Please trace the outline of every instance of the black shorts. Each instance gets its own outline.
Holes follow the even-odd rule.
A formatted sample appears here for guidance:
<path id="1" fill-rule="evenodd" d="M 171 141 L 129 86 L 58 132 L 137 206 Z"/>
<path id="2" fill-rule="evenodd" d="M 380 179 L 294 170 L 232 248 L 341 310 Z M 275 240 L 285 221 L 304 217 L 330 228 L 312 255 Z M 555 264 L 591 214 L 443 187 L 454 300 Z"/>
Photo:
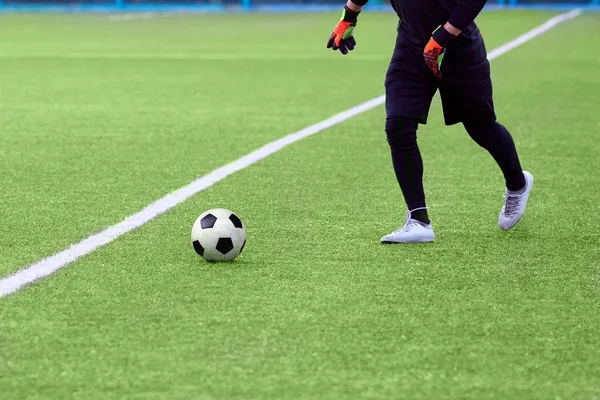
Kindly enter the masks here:
<path id="1" fill-rule="evenodd" d="M 416 48 L 405 40 L 401 32 L 397 40 L 393 56 L 385 79 L 386 97 L 386 115 L 418 119 L 420 123 L 426 124 L 432 99 L 438 88 L 440 92 L 446 125 L 451 125 L 468 120 L 496 121 L 496 117 L 494 109 L 492 84 L 490 76 L 490 67 L 484 42 L 480 34 L 474 37 L 458 36 L 448 47 L 441 67 L 442 79 L 438 80 L 426 66 L 421 49 Z"/>

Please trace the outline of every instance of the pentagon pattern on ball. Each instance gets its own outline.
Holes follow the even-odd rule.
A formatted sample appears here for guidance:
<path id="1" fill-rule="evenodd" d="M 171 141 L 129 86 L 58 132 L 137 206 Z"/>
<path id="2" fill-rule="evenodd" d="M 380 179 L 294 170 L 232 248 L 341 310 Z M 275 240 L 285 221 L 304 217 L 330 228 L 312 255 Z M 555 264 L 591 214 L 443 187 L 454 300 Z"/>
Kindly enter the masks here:
<path id="1" fill-rule="evenodd" d="M 220 238 L 216 246 L 216 250 L 217 250 L 222 254 L 226 254 L 230 252 L 234 247 L 233 243 L 231 238 Z"/>
<path id="2" fill-rule="evenodd" d="M 204 249 L 198 240 L 194 241 L 193 240 L 193 245 L 194 249 L 198 255 L 203 256 L 204 252 Z"/>
<path id="3" fill-rule="evenodd" d="M 243 228 L 243 226 L 242 222 L 238 216 L 232 213 L 229 218 L 235 227 L 236 228 Z"/>
<path id="4" fill-rule="evenodd" d="M 201 221 L 201 225 L 202 229 L 208 229 L 213 228 L 217 220 L 215 216 L 211 214 L 207 214 L 207 215 L 203 217 Z"/>

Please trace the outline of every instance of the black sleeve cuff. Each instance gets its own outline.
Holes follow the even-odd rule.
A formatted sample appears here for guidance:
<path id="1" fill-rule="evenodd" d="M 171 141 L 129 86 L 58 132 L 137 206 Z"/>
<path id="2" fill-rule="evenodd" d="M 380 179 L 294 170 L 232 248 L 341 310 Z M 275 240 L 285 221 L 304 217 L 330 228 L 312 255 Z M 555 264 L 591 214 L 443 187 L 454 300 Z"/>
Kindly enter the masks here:
<path id="1" fill-rule="evenodd" d="M 358 16 L 360 13 L 360 11 L 354 11 L 349 8 L 346 6 L 344 6 L 344 10 L 343 19 L 344 21 L 349 22 L 355 23 L 357 20 Z"/>
<path id="2" fill-rule="evenodd" d="M 452 26 L 460 30 L 464 30 L 469 24 L 473 22 L 478 15 L 482 10 L 487 2 L 487 0 L 459 0 L 455 8 L 448 21 Z"/>
<path id="3" fill-rule="evenodd" d="M 368 2 L 368 0 L 349 0 L 353 3 L 359 6 L 365 6 Z"/>
<path id="4" fill-rule="evenodd" d="M 442 26 L 435 31 L 432 36 L 433 38 L 440 46 L 445 47 L 455 38 L 455 36 L 451 34 Z"/>
<path id="5" fill-rule="evenodd" d="M 462 31 L 463 30 L 472 22 L 474 21 L 475 17 L 472 18 L 474 19 L 469 19 L 469 17 L 465 18 L 462 18 L 458 16 L 451 16 L 449 20 L 448 21 L 449 24 L 458 29 Z"/>

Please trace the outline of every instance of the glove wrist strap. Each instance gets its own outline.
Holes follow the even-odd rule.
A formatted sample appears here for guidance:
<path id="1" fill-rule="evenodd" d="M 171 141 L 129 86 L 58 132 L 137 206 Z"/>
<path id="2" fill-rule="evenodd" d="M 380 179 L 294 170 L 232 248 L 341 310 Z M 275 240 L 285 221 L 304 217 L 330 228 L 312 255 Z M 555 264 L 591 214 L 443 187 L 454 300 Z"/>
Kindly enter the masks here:
<path id="1" fill-rule="evenodd" d="M 441 26 L 433 33 L 432 38 L 442 47 L 446 47 L 456 36 L 447 31 L 443 26 Z"/>
<path id="2" fill-rule="evenodd" d="M 346 6 L 344 6 L 344 10 L 343 11 L 341 20 L 346 22 L 350 22 L 353 23 L 357 22 L 358 15 L 360 14 L 360 11 L 354 11 L 350 9 Z"/>

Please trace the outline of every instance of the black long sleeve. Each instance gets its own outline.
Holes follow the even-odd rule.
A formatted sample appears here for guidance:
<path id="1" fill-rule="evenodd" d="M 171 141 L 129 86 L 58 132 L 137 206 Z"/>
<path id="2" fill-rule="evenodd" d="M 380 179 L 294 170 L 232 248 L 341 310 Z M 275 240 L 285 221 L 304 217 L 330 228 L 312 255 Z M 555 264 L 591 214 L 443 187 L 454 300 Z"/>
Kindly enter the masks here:
<path id="1" fill-rule="evenodd" d="M 487 2 L 487 0 L 458 0 L 457 4 L 448 21 L 451 25 L 458 29 L 463 30 L 472 22 L 473 22 L 478 15 L 482 10 Z"/>

